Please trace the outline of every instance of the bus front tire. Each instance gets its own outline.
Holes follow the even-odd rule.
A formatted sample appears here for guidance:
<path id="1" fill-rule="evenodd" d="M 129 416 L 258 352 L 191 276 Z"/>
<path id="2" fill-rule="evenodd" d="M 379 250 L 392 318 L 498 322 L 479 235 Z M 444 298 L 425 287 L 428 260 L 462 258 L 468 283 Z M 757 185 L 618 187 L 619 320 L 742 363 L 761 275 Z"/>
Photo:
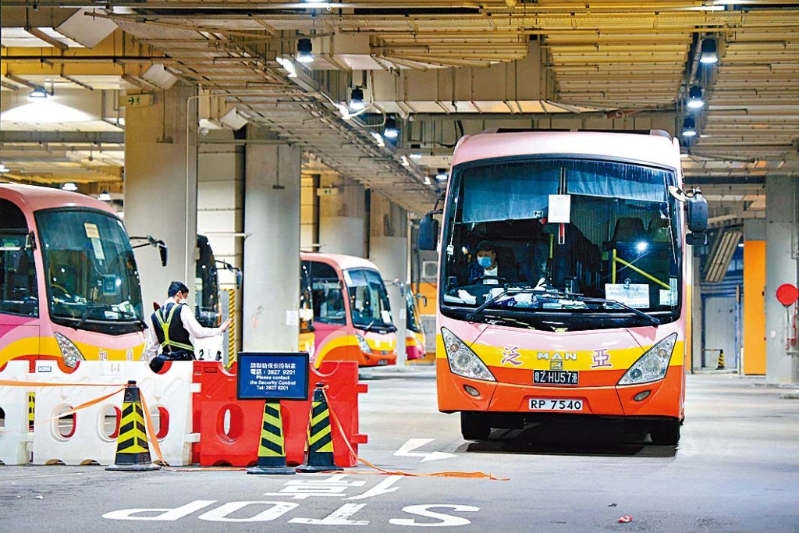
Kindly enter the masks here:
<path id="1" fill-rule="evenodd" d="M 461 432 L 464 440 L 486 440 L 490 437 L 491 428 L 489 418 L 484 413 L 461 412 Z"/>
<path id="2" fill-rule="evenodd" d="M 653 444 L 658 445 L 677 445 L 680 439 L 680 420 L 667 420 L 655 423 L 650 428 L 649 432 Z"/>

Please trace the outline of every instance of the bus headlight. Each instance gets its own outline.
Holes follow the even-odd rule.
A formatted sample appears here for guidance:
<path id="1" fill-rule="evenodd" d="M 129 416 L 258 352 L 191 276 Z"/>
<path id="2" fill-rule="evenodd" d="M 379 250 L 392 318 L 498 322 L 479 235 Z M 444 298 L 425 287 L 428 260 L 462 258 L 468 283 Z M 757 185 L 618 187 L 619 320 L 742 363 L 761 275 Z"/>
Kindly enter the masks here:
<path id="1" fill-rule="evenodd" d="M 450 331 L 442 327 L 441 329 L 445 348 L 450 368 L 453 373 L 460 376 L 487 381 L 496 381 L 495 378 L 480 358 L 462 341 Z"/>
<path id="2" fill-rule="evenodd" d="M 66 366 L 70 368 L 75 368 L 80 360 L 84 362 L 85 358 L 77 347 L 70 340 L 60 333 L 56 332 L 55 335 L 63 359 Z"/>
<path id="3" fill-rule="evenodd" d="M 674 333 L 660 341 L 654 345 L 641 356 L 630 368 L 624 375 L 618 383 L 618 385 L 630 385 L 646 383 L 657 381 L 663 379 L 667 372 L 672 354 L 678 334 Z"/>
<path id="4" fill-rule="evenodd" d="M 373 353 L 371 348 L 368 344 L 364 337 L 356 333 L 356 337 L 360 348 L 363 353 L 367 354 L 371 354 Z"/>

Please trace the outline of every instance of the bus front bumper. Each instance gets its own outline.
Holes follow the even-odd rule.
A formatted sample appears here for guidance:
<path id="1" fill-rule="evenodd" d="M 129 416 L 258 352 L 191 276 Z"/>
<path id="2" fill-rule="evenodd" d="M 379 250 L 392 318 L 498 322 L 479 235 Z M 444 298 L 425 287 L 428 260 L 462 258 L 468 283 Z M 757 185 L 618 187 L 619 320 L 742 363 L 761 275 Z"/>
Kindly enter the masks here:
<path id="1" fill-rule="evenodd" d="M 656 382 L 637 385 L 619 386 L 615 384 L 620 377 L 614 374 L 612 384 L 584 387 L 576 386 L 532 385 L 532 371 L 527 371 L 530 375 L 530 386 L 514 383 L 484 381 L 461 377 L 452 373 L 446 359 L 440 357 L 436 360 L 437 372 L 438 406 L 440 412 L 458 412 L 462 411 L 578 415 L 621 416 L 645 416 L 682 418 L 682 399 L 683 369 L 680 365 L 670 367 L 664 379 Z"/>

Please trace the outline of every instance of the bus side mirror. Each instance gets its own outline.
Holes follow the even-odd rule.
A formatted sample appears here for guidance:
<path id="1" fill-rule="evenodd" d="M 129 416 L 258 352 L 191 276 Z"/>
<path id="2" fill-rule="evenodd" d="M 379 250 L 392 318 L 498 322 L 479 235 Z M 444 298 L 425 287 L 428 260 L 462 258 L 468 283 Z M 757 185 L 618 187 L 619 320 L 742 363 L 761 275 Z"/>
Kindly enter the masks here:
<path id="1" fill-rule="evenodd" d="M 421 250 L 427 250 L 432 251 L 436 250 L 439 231 L 439 221 L 433 217 L 433 213 L 432 212 L 425 215 L 420 222 L 418 237 L 418 248 Z"/>
<path id="2" fill-rule="evenodd" d="M 700 190 L 695 190 L 693 194 L 686 199 L 686 207 L 687 213 L 686 215 L 688 228 L 692 233 L 686 235 L 686 244 L 693 246 L 702 246 L 707 244 L 707 237 L 706 233 L 708 221 L 708 205 Z"/>
<path id="3" fill-rule="evenodd" d="M 235 278 L 236 288 L 237 290 L 241 289 L 243 276 L 241 269 L 236 269 L 235 274 Z"/>
<path id="4" fill-rule="evenodd" d="M 688 229 L 692 232 L 703 232 L 707 229 L 708 219 L 708 205 L 701 192 L 697 190 L 692 196 L 688 197 L 686 204 L 687 212 L 687 221 Z"/>
<path id="5" fill-rule="evenodd" d="M 168 258 L 168 251 L 167 247 L 163 241 L 158 241 L 158 246 L 160 257 L 161 263 L 163 267 L 167 266 Z"/>

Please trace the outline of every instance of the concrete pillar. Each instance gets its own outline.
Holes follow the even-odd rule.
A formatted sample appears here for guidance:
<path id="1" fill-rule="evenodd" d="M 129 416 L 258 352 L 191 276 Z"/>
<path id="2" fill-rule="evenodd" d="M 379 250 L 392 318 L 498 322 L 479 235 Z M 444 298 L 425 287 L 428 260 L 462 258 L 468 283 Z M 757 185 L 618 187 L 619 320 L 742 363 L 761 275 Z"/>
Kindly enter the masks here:
<path id="1" fill-rule="evenodd" d="M 299 330 L 300 208 L 301 148 L 283 144 L 248 144 L 246 150 L 246 168 L 244 218 L 244 229 L 247 236 L 244 242 L 244 270 L 242 328 L 242 350 L 248 352 L 297 351 Z"/>
<path id="2" fill-rule="evenodd" d="M 701 273 L 700 262 L 694 256 L 693 247 L 687 247 L 685 274 L 689 277 L 686 281 L 687 292 L 685 296 L 685 304 L 690 306 L 690 314 L 688 323 L 691 325 L 690 330 L 686 332 L 686 370 L 693 371 L 702 367 L 703 353 L 703 318 L 701 290 Z"/>
<path id="3" fill-rule="evenodd" d="M 343 178 L 331 178 L 323 175 L 320 185 L 321 190 L 329 190 L 331 194 L 325 194 L 320 197 L 319 207 L 320 211 L 320 221 L 319 236 L 321 246 L 318 251 L 324 253 L 335 253 L 366 257 L 367 253 L 365 243 L 366 239 L 365 224 L 367 208 L 365 200 L 365 192 L 364 187 L 352 180 Z"/>
<path id="4" fill-rule="evenodd" d="M 401 208 L 380 196 L 372 195 L 370 252 L 369 257 L 379 268 L 387 286 L 394 324 L 397 328 L 397 366 L 402 367 L 407 363 L 406 344 L 406 321 L 407 315 L 404 291 L 409 290 L 409 271 L 407 213 Z"/>
<path id="5" fill-rule="evenodd" d="M 766 313 L 766 380 L 770 383 L 797 383 L 798 358 L 787 353 L 788 349 L 786 340 L 791 333 L 791 313 L 776 299 L 776 289 L 784 283 L 797 284 L 797 264 L 795 256 L 796 246 L 795 235 L 797 228 L 795 215 L 796 197 L 797 192 L 793 178 L 785 176 L 767 176 L 766 181 L 766 193 L 768 200 L 766 207 L 766 286 L 765 291 Z"/>
<path id="6" fill-rule="evenodd" d="M 242 268 L 243 240 L 244 176 L 244 146 L 217 144 L 227 138 L 232 139 L 233 131 L 211 131 L 207 137 L 201 137 L 198 159 L 198 210 L 197 221 L 198 233 L 206 235 L 217 259 L 224 261 L 238 268 Z M 235 287 L 235 274 L 223 269 L 219 271 L 220 287 L 230 289 Z"/>
<path id="7" fill-rule="evenodd" d="M 766 331 L 765 308 L 766 246 L 766 224 L 764 219 L 752 219 L 744 221 L 743 288 L 743 343 L 741 367 L 743 375 L 764 375 L 766 371 Z"/>
<path id="8" fill-rule="evenodd" d="M 196 140 L 197 122 L 197 104 L 195 87 L 176 85 L 168 91 L 154 93 L 152 106 L 130 107 L 126 108 L 125 149 L 125 224 L 130 236 L 152 235 L 168 245 L 168 266 L 162 268 L 156 249 L 152 247 L 137 248 L 136 256 L 142 287 L 145 314 L 151 313 L 151 301 L 163 302 L 170 281 L 182 280 L 191 288 L 195 274 L 194 252 L 196 244 L 197 182 L 196 170 L 197 160 Z"/>
<path id="9" fill-rule="evenodd" d="M 243 268 L 244 146 L 220 143 L 235 138 L 232 130 L 212 130 L 205 135 L 199 135 L 198 172 L 198 198 L 197 233 L 206 236 L 217 260 L 224 261 L 237 268 Z M 218 270 L 221 310 L 223 317 L 232 316 L 232 342 L 229 331 L 225 338 L 217 337 L 195 341 L 195 352 L 199 345 L 205 344 L 205 354 L 215 354 L 220 348 L 227 359 L 233 359 L 239 350 L 241 325 L 241 293 L 236 290 L 236 273 L 225 269 L 220 266 Z"/>

